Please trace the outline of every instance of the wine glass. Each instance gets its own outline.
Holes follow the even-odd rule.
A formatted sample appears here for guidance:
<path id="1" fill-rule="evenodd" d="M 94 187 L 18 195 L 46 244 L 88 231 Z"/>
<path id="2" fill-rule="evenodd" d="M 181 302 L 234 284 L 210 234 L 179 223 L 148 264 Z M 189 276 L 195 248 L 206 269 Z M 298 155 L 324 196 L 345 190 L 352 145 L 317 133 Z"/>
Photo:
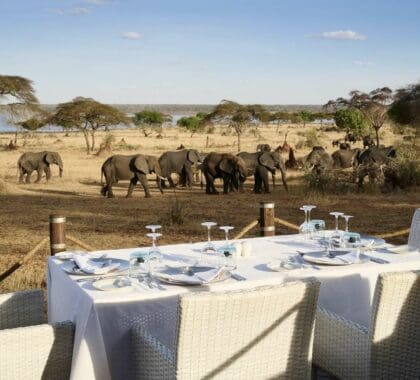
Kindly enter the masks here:
<path id="1" fill-rule="evenodd" d="M 146 229 L 150 229 L 152 233 L 153 233 L 157 232 L 155 231 L 162 228 L 162 226 L 160 225 L 154 224 L 150 224 L 152 225 L 146 225 Z"/>
<path id="2" fill-rule="evenodd" d="M 312 227 L 311 226 L 308 221 L 308 215 L 310 208 L 307 207 L 309 206 L 304 205 L 299 209 L 305 212 L 305 221 L 300 225 L 299 230 L 300 234 L 303 234 L 306 239 L 308 239 L 310 235 Z"/>
<path id="3" fill-rule="evenodd" d="M 302 207 L 306 207 L 308 211 L 308 223 L 310 223 L 311 219 L 311 210 L 317 207 L 318 206 L 312 205 L 306 205 Z"/>
<path id="4" fill-rule="evenodd" d="M 313 232 L 313 235 L 314 239 L 323 239 L 325 236 L 325 221 L 320 219 L 315 219 L 308 222 L 311 224 Z"/>
<path id="5" fill-rule="evenodd" d="M 154 260 L 160 262 L 162 259 L 162 254 L 160 250 L 156 245 L 156 242 L 157 238 L 161 237 L 163 235 L 160 233 L 153 232 L 151 233 L 147 233 L 146 236 L 152 239 L 152 246 L 149 251 L 149 260 Z"/>
<path id="6" fill-rule="evenodd" d="M 345 232 L 348 232 L 349 231 L 348 226 L 350 217 L 351 218 L 353 218 L 353 216 L 349 215 L 342 215 L 342 216 L 345 220 Z"/>
<path id="7" fill-rule="evenodd" d="M 210 232 L 212 227 L 217 225 L 217 223 L 215 222 L 207 221 L 209 222 L 205 222 L 201 223 L 201 225 L 207 228 L 207 242 L 205 246 L 203 248 L 203 252 L 207 252 L 212 253 L 216 252 L 216 248 L 212 242 L 211 241 L 211 232 Z"/>
<path id="8" fill-rule="evenodd" d="M 133 278 L 139 281 L 144 281 L 145 277 L 149 274 L 149 252 L 145 251 L 135 251 L 130 253 L 129 260 L 129 270 L 128 274 L 129 278 Z"/>
<path id="9" fill-rule="evenodd" d="M 236 251 L 235 247 L 229 242 L 229 237 L 228 235 L 230 230 L 234 229 L 234 227 L 232 226 L 220 226 L 219 228 L 225 232 L 225 243 L 217 250 L 223 255 L 225 259 L 224 262 L 224 266 L 228 268 L 234 269 L 236 267 L 233 260 L 233 256 Z"/>
<path id="10" fill-rule="evenodd" d="M 331 235 L 329 240 L 329 244 L 330 248 L 340 248 L 341 246 L 341 233 L 338 228 L 338 218 L 343 215 L 345 215 L 341 212 L 330 212 L 330 216 L 331 215 L 335 217 L 335 229 Z"/>

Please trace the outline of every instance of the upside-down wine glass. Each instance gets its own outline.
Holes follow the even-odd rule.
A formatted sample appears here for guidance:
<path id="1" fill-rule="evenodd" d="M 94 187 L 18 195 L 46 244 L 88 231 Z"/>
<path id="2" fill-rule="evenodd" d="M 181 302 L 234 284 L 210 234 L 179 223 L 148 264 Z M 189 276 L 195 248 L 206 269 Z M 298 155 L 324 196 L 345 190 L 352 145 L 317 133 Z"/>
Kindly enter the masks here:
<path id="1" fill-rule="evenodd" d="M 350 215 L 342 215 L 342 216 L 345 220 L 345 232 L 348 232 L 349 230 L 349 219 L 354 217 Z"/>
<path id="2" fill-rule="evenodd" d="M 341 245 L 341 233 L 338 228 L 338 219 L 339 217 L 345 215 L 341 212 L 330 212 L 330 216 L 331 215 L 335 217 L 335 229 L 331 235 L 329 240 L 329 244 L 330 248 L 339 248 Z"/>
<path id="3" fill-rule="evenodd" d="M 308 217 L 309 209 L 307 205 L 304 205 L 299 209 L 305 212 L 305 221 L 300 225 L 299 230 L 300 234 L 303 234 L 306 239 L 309 239 L 310 234 L 311 230 L 311 227 L 308 221 Z"/>
<path id="4" fill-rule="evenodd" d="M 207 221 L 209 222 L 205 222 L 201 223 L 201 225 L 207 228 L 207 241 L 206 245 L 203 248 L 203 252 L 207 252 L 212 253 L 216 252 L 216 248 L 214 244 L 211 241 L 211 232 L 210 232 L 212 227 L 217 225 L 217 223 L 215 222 Z"/>
<path id="5" fill-rule="evenodd" d="M 225 242 L 218 250 L 224 257 L 224 266 L 230 268 L 234 269 L 235 265 L 233 260 L 233 256 L 236 250 L 234 246 L 229 242 L 229 231 L 235 228 L 232 226 L 220 226 L 219 228 L 225 232 Z"/>

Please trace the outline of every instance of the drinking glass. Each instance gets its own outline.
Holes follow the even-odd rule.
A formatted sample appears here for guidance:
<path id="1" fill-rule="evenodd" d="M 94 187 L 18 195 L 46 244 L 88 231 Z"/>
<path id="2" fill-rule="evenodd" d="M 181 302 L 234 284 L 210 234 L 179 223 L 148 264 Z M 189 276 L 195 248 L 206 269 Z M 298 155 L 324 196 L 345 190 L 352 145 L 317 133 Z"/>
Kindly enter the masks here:
<path id="1" fill-rule="evenodd" d="M 216 252 L 216 248 L 212 242 L 211 241 L 211 232 L 210 232 L 212 227 L 217 225 L 217 223 L 215 222 L 207 221 L 209 222 L 205 222 L 201 223 L 201 225 L 207 228 L 207 242 L 205 246 L 203 247 L 203 251 L 206 252 L 212 253 Z"/>
<path id="2" fill-rule="evenodd" d="M 349 223 L 349 219 L 354 217 L 350 215 L 342 215 L 342 216 L 345 220 L 345 232 L 348 232 L 349 231 L 348 227 Z"/>
<path id="3" fill-rule="evenodd" d="M 156 245 L 156 242 L 157 238 L 161 237 L 163 235 L 160 233 L 152 232 L 145 235 L 152 239 L 152 246 L 149 251 L 149 260 L 154 261 L 158 261 L 159 263 L 162 259 L 162 254 L 160 250 Z"/>
<path id="4" fill-rule="evenodd" d="M 129 277 L 137 279 L 139 281 L 143 281 L 149 272 L 149 252 L 145 251 L 135 251 L 130 253 L 129 260 Z"/>
<path id="5" fill-rule="evenodd" d="M 310 223 L 311 219 L 311 210 L 317 207 L 318 206 L 312 205 L 304 205 L 306 206 L 302 206 L 305 207 L 308 211 L 308 223 Z"/>
<path id="6" fill-rule="evenodd" d="M 229 237 L 228 235 L 230 230 L 234 229 L 234 227 L 232 226 L 220 226 L 219 228 L 225 232 L 225 241 L 223 245 L 222 246 L 218 248 L 218 252 L 224 255 L 224 263 L 223 265 L 228 268 L 234 269 L 236 267 L 234 261 L 233 255 L 235 254 L 236 250 L 236 249 L 233 244 L 232 245 L 229 241 Z"/>
<path id="7" fill-rule="evenodd" d="M 308 222 L 311 224 L 313 232 L 313 238 L 316 239 L 323 239 L 325 236 L 325 221 L 320 219 L 315 219 Z"/>
<path id="8" fill-rule="evenodd" d="M 344 232 L 343 237 L 343 243 L 346 248 L 350 248 L 355 250 L 355 253 L 358 260 L 360 256 L 361 238 L 359 233 L 349 232 Z"/>

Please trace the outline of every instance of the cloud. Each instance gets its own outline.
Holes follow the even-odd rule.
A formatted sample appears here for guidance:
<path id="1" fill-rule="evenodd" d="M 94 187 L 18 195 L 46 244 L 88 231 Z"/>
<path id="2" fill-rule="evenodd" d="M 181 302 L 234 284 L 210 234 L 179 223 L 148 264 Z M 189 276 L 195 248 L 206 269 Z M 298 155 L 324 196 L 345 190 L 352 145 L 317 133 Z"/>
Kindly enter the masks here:
<path id="1" fill-rule="evenodd" d="M 70 15 L 74 16 L 81 15 L 86 15 L 91 13 L 91 11 L 89 8 L 81 7 L 75 7 L 68 10 L 59 9 L 55 8 L 47 8 L 46 11 L 51 14 L 60 15 L 58 16 Z"/>
<path id="2" fill-rule="evenodd" d="M 368 61 L 356 60 L 352 62 L 354 63 L 353 64 L 357 66 L 363 67 L 372 66 L 373 64 L 373 62 Z"/>
<path id="3" fill-rule="evenodd" d="M 125 39 L 134 40 L 139 40 L 141 38 L 141 34 L 140 34 L 136 32 L 131 31 L 129 32 L 125 32 L 121 34 L 121 38 Z"/>
<path id="4" fill-rule="evenodd" d="M 368 37 L 360 33 L 350 30 L 339 30 L 337 31 L 324 32 L 316 35 L 314 36 L 320 38 L 324 39 L 343 40 L 366 40 L 367 38 Z"/>

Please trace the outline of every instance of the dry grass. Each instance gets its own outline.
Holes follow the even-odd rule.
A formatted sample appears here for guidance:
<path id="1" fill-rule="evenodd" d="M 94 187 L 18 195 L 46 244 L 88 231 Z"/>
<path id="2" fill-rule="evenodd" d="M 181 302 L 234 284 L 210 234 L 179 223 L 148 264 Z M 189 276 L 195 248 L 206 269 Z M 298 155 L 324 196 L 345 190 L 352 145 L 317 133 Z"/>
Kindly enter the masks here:
<path id="1" fill-rule="evenodd" d="M 26 146 L 14 151 L 0 151 L 0 273 L 31 249 L 36 243 L 48 234 L 48 216 L 52 213 L 63 213 L 68 217 L 67 231 L 99 249 L 142 246 L 149 243 L 144 226 L 149 223 L 163 222 L 163 236 L 159 242 L 164 244 L 197 241 L 205 239 L 205 232 L 199 223 L 205 220 L 214 220 L 221 224 L 232 224 L 239 229 L 258 217 L 258 202 L 262 200 L 276 201 L 276 215 L 293 223 L 302 222 L 302 212 L 297 208 L 305 203 L 313 203 L 319 206 L 313 215 L 332 223 L 332 218 L 327 214 L 334 209 L 346 212 L 355 216 L 351 223 L 353 229 L 372 234 L 397 230 L 409 225 L 414 209 L 420 206 L 420 200 L 417 192 L 389 194 L 352 194 L 339 196 L 306 194 L 300 184 L 299 173 L 290 173 L 291 190 L 288 195 L 280 185 L 271 195 L 255 195 L 251 193 L 251 180 L 247 181 L 246 192 L 242 194 L 207 196 L 199 185 L 191 190 L 180 189 L 176 192 L 180 209 L 175 211 L 182 214 L 183 224 L 170 223 L 171 210 L 174 206 L 174 191 L 167 191 L 161 196 L 152 181 L 151 185 L 153 198 L 146 199 L 142 190 L 138 188 L 131 199 L 125 199 L 128 183 L 121 182 L 115 189 L 116 199 L 105 199 L 100 194 L 100 167 L 105 158 L 85 154 L 82 134 L 66 136 L 62 133 L 41 135 L 26 139 Z M 211 134 L 210 139 L 213 146 L 205 149 L 206 135 L 195 134 L 191 139 L 190 134 L 173 129 L 165 131 L 162 140 L 153 136 L 146 138 L 138 131 L 113 131 L 116 143 L 113 148 L 113 153 L 130 154 L 137 152 L 159 155 L 167 150 L 173 150 L 182 143 L 185 147 L 193 147 L 201 151 L 210 151 L 214 150 L 235 152 L 236 136 L 232 135 L 220 137 L 220 133 Z M 53 168 L 53 179 L 48 183 L 17 185 L 16 164 L 19 154 L 29 150 L 37 151 L 45 149 L 56 150 L 62 154 L 65 168 L 63 179 L 57 176 L 58 168 Z M 47 249 L 0 284 L 0 292 L 42 286 L 44 282 Z M 268 142 L 272 147 L 283 143 L 285 128 L 277 135 L 274 128 L 259 128 L 264 140 L 249 133 L 243 137 L 242 150 L 253 151 L 257 143 Z M 320 137 L 321 143 L 332 152 L 330 141 L 343 135 L 329 132 Z M 297 133 L 305 130 L 296 126 L 288 135 L 289 144 L 294 145 L 299 139 Z M 387 130 L 385 134 L 386 144 L 393 142 L 394 136 Z M 1 135 L 0 145 L 10 140 L 11 136 Z M 223 237 L 219 231 L 214 231 L 214 238 Z M 298 157 L 306 154 L 308 150 L 302 150 L 297 153 Z M 98 136 L 97 141 L 101 141 L 104 133 Z M 280 229 L 281 234 L 291 231 Z M 405 237 L 395 242 L 405 242 Z M 123 138 L 126 144 L 118 144 Z"/>

